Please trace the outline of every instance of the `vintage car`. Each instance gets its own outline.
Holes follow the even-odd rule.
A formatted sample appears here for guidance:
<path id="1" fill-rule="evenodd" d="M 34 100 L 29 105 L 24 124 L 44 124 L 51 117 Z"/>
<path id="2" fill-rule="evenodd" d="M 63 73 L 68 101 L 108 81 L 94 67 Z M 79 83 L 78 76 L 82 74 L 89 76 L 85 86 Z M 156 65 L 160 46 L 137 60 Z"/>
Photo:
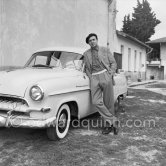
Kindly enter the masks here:
<path id="1" fill-rule="evenodd" d="M 26 64 L 22 69 L 2 71 L 0 73 L 0 127 L 13 127 L 36 128 L 46 128 L 48 137 L 52 140 L 60 139 L 64 138 L 67 134 L 70 126 L 71 116 L 82 118 L 96 112 L 91 103 L 89 83 L 89 79 L 84 71 L 84 65 L 82 61 L 83 57 L 83 52 L 84 50 L 76 48 L 49 48 L 40 50 L 33 54 Z M 127 88 L 126 79 L 123 73 L 115 75 L 114 97 L 116 108 L 117 108 L 119 99 L 125 97 L 127 93 Z"/>

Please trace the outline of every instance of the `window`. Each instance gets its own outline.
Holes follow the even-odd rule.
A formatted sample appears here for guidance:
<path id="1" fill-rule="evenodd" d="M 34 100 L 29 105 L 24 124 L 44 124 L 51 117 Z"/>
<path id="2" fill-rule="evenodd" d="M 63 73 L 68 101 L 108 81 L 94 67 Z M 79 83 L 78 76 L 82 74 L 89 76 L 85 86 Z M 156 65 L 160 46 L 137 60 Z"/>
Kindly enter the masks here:
<path id="1" fill-rule="evenodd" d="M 124 63 L 123 65 L 124 61 L 124 45 L 121 45 L 121 49 L 122 59 L 122 70 L 124 67 Z"/>
<path id="2" fill-rule="evenodd" d="M 131 48 L 128 48 L 128 71 L 131 71 Z"/>
<path id="3" fill-rule="evenodd" d="M 121 45 L 121 53 L 123 56 L 124 52 L 124 45 Z"/>
<path id="4" fill-rule="evenodd" d="M 136 71 L 137 67 L 137 51 L 135 49 L 134 60 L 134 71 Z"/>
<path id="5" fill-rule="evenodd" d="M 143 68 L 142 67 L 142 52 L 140 52 L 139 63 L 139 69 Z"/>

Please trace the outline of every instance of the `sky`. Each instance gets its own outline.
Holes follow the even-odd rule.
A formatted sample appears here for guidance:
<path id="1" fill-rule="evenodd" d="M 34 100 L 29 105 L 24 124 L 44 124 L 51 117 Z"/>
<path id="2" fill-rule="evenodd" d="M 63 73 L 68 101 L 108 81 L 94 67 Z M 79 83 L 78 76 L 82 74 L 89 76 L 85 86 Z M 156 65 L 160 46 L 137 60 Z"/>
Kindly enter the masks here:
<path id="1" fill-rule="evenodd" d="M 160 20 L 162 22 L 156 26 L 155 29 L 155 33 L 151 38 L 151 40 L 154 40 L 159 38 L 166 37 L 166 0 L 148 0 L 148 1 L 150 4 L 150 6 L 156 15 L 156 18 Z M 137 5 L 137 0 L 117 0 L 117 11 L 118 9 L 116 21 L 117 25 L 117 30 L 121 30 L 123 23 L 124 16 L 130 14 L 134 12 L 133 7 L 136 7 Z M 139 1 L 142 2 L 142 0 Z"/>

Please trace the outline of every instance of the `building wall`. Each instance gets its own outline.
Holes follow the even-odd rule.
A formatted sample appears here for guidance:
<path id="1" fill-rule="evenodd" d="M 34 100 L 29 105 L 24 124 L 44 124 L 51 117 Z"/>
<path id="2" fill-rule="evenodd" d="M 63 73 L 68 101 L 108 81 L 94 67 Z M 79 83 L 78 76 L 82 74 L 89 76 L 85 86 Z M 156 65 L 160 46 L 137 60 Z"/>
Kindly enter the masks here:
<path id="1" fill-rule="evenodd" d="M 161 43 L 160 50 L 161 63 L 164 68 L 164 79 L 166 79 L 166 43 Z"/>
<path id="2" fill-rule="evenodd" d="M 161 60 L 161 65 L 164 69 L 164 79 L 166 79 L 166 60 Z"/>
<path id="3" fill-rule="evenodd" d="M 116 50 L 118 53 L 122 53 L 122 68 L 125 72 L 127 77 L 128 77 L 133 81 L 137 81 L 138 77 L 139 78 L 144 80 L 146 76 L 145 77 L 146 69 L 146 49 L 147 48 L 143 47 L 137 43 L 130 40 L 126 38 L 122 37 L 118 35 L 117 38 L 118 43 L 116 49 Z"/>
<path id="4" fill-rule="evenodd" d="M 114 0 L 112 2 L 112 3 L 109 8 L 109 23 L 108 34 L 109 34 L 108 38 L 108 42 L 109 42 L 108 46 L 110 49 L 112 53 L 116 51 L 117 44 L 117 40 L 116 27 L 116 16 L 117 12 L 116 7 L 116 2 L 118 1 Z M 106 1 L 110 1 L 112 0 L 108 0 Z"/>
<path id="5" fill-rule="evenodd" d="M 133 71 L 131 72 L 138 71 L 144 71 L 145 73 L 146 68 L 146 64 L 145 66 L 146 60 L 146 49 L 138 44 L 133 42 L 128 39 L 120 37 L 118 37 L 118 50 L 117 48 L 118 53 L 122 53 L 122 69 L 126 71 Z M 130 57 L 130 61 L 129 58 L 129 49 L 131 50 Z M 136 52 L 136 60 L 135 57 L 135 50 Z M 140 52 L 141 54 L 141 59 L 140 56 Z M 122 47 L 123 45 L 123 49 Z"/>
<path id="6" fill-rule="evenodd" d="M 0 40 L 1 47 L 0 52 L 0 65 L 23 65 L 34 51 L 41 48 L 45 47 L 60 46 L 70 46 L 88 48 L 85 42 L 85 39 L 88 34 L 92 32 L 97 33 L 99 38 L 99 44 L 105 46 L 107 45 L 108 23 L 108 0 L 26 0 L 1 0 L 0 2 L 1 9 L 0 7 L 1 30 L 0 28 L 1 33 Z M 114 0 L 110 7 L 110 13 L 109 15 L 110 19 L 109 39 L 110 43 L 115 43 L 113 42 L 115 27 L 115 15 L 114 13 L 116 5 L 116 0 Z M 111 49 L 113 49 L 115 45 L 111 44 Z"/>
<path id="7" fill-rule="evenodd" d="M 161 80 L 166 79 L 166 43 L 155 43 L 157 44 L 155 45 L 160 44 L 160 54 L 161 64 L 160 61 L 153 61 L 149 64 L 147 66 L 146 79 L 151 79 L 151 77 L 154 77 L 154 79 L 159 80 Z"/>
<path id="8" fill-rule="evenodd" d="M 160 58 L 165 61 L 166 61 L 166 43 L 161 43 L 160 50 Z"/>
<path id="9" fill-rule="evenodd" d="M 163 80 L 164 78 L 164 68 L 162 65 L 161 67 L 157 66 L 148 66 L 147 69 L 146 75 L 146 79 L 149 80 L 153 78 L 151 77 L 155 77 L 153 79 L 159 80 Z"/>

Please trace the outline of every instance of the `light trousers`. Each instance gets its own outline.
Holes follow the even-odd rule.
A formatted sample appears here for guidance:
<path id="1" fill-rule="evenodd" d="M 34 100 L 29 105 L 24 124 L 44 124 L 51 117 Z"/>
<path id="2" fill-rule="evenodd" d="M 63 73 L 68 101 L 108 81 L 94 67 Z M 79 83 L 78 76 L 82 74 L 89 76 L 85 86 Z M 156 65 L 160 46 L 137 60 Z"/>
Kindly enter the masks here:
<path id="1" fill-rule="evenodd" d="M 113 86 L 112 77 L 106 70 L 106 72 L 96 75 L 92 75 L 91 82 L 91 93 L 92 103 L 97 109 L 97 110 L 103 118 L 105 122 L 109 122 L 110 125 L 114 123 L 117 120 L 114 109 L 114 95 Z"/>

